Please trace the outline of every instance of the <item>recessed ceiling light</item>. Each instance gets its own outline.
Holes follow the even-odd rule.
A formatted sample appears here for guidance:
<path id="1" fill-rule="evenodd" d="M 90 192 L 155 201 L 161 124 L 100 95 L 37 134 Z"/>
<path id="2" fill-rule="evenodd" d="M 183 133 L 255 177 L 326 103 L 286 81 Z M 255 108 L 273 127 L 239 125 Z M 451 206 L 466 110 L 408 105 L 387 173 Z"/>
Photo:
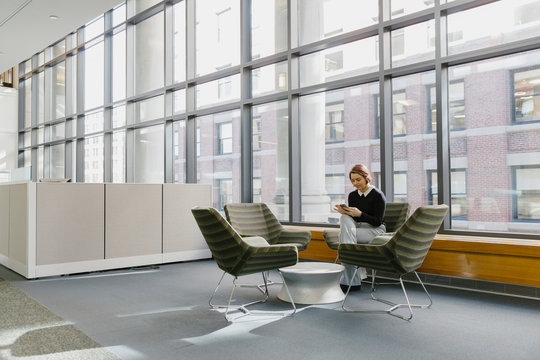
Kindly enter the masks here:
<path id="1" fill-rule="evenodd" d="M 52 20 L 58 20 L 59 18 L 59 16 L 55 15 L 49 15 L 49 18 Z"/>

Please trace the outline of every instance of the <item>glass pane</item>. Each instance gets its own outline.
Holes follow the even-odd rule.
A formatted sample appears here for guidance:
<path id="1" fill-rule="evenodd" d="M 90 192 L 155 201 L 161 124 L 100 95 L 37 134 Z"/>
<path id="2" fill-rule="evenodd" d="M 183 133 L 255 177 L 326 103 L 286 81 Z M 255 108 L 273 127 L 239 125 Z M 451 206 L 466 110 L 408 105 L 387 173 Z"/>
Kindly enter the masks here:
<path id="1" fill-rule="evenodd" d="M 163 135 L 164 125 L 158 125 L 149 127 L 136 129 L 134 131 L 134 183 L 164 183 L 164 139 Z"/>
<path id="2" fill-rule="evenodd" d="M 84 133 L 87 134 L 103 131 L 104 127 L 104 119 L 103 112 L 99 112 L 93 113 L 85 116 L 84 119 Z"/>
<path id="3" fill-rule="evenodd" d="M 288 144 L 289 138 L 288 123 L 288 112 L 287 101 L 281 101 L 252 107 L 253 125 L 253 188 L 253 201 L 266 203 L 280 221 L 289 221 L 289 157 Z"/>
<path id="4" fill-rule="evenodd" d="M 363 163 L 374 172 L 380 170 L 380 142 L 375 139 L 378 129 L 377 111 L 376 111 L 379 86 L 377 82 L 301 97 L 299 103 L 300 122 L 302 209 L 302 221 L 318 223 L 338 223 L 340 214 L 332 210 L 334 205 L 346 202 L 347 196 L 354 189 L 348 179 L 348 173 L 354 164 Z M 327 133 L 340 134 L 340 141 L 336 142 L 335 138 L 327 138 Z"/>
<path id="5" fill-rule="evenodd" d="M 25 80 L 22 84 L 24 88 L 24 127 L 28 128 L 32 125 L 31 121 L 32 109 L 32 101 L 31 97 L 32 93 L 31 89 L 32 85 L 32 79 L 30 76 L 29 78 Z"/>
<path id="6" fill-rule="evenodd" d="M 120 131 L 112 133 L 112 183 L 125 183 L 125 138 L 126 134 L 125 131 Z"/>
<path id="7" fill-rule="evenodd" d="M 104 31 L 104 20 L 103 16 L 100 16 L 100 17 L 86 25 L 84 34 L 85 36 L 85 41 L 88 41 L 103 33 Z"/>
<path id="8" fill-rule="evenodd" d="M 418 206 L 429 204 L 428 193 L 428 172 L 437 170 L 436 151 L 436 135 L 425 125 L 432 109 L 428 104 L 430 87 L 435 81 L 435 73 L 431 71 L 392 79 L 394 118 L 393 155 L 394 165 L 394 201 L 408 201 L 411 206 L 411 214 Z"/>
<path id="9" fill-rule="evenodd" d="M 113 96 L 113 101 L 117 101 L 126 98 L 126 31 L 121 31 L 113 36 L 113 71 L 112 75 L 113 89 L 112 88 Z"/>
<path id="10" fill-rule="evenodd" d="M 174 179 L 174 183 L 186 183 L 186 153 L 185 155 L 186 147 L 186 134 L 185 121 L 178 121 L 173 123 L 173 136 L 174 156 L 173 165 Z"/>
<path id="11" fill-rule="evenodd" d="M 112 127 L 114 128 L 121 127 L 126 125 L 126 106 L 124 105 L 125 106 L 120 106 L 113 108 L 112 113 Z"/>
<path id="12" fill-rule="evenodd" d="M 140 94 L 164 86 L 164 20 L 163 13 L 161 12 L 139 23 L 135 27 L 135 72 L 136 94 Z"/>
<path id="13" fill-rule="evenodd" d="M 102 135 L 88 138 L 84 139 L 84 182 L 89 183 L 100 183 L 104 181 L 104 139 Z"/>
<path id="14" fill-rule="evenodd" d="M 42 71 L 37 75 L 38 97 L 38 107 L 37 111 L 38 119 L 38 124 L 43 124 L 45 120 L 45 82 L 44 71 Z"/>
<path id="15" fill-rule="evenodd" d="M 37 130 L 37 143 L 40 144 L 44 143 L 45 139 L 44 138 L 44 127 L 39 127 Z"/>
<path id="16" fill-rule="evenodd" d="M 238 101 L 240 97 L 240 75 L 235 75 L 202 84 L 196 86 L 196 100 L 197 108 L 203 108 L 215 105 L 228 103 Z"/>
<path id="17" fill-rule="evenodd" d="M 300 86 L 302 87 L 346 78 L 371 72 L 378 71 L 378 61 L 376 36 L 321 51 L 300 57 Z"/>
<path id="18" fill-rule="evenodd" d="M 518 220 L 540 221 L 540 184 L 537 179 L 540 179 L 540 167 L 530 167 L 526 168 L 517 168 L 515 171 L 516 195 L 516 211 L 515 218 Z"/>
<path id="19" fill-rule="evenodd" d="M 240 0 L 198 0 L 196 3 L 196 71 L 197 75 L 203 75 L 236 65 L 240 63 Z"/>
<path id="20" fill-rule="evenodd" d="M 160 2 L 162 0 L 136 0 L 135 3 L 136 13 L 139 13 L 143 11 Z"/>
<path id="21" fill-rule="evenodd" d="M 252 70 L 251 76 L 252 84 L 252 95 L 253 97 L 265 95 L 288 90 L 288 67 L 287 62 L 280 62 L 282 63 L 273 64 Z"/>
<path id="22" fill-rule="evenodd" d="M 38 54 L 38 66 L 40 66 L 44 64 L 45 60 L 45 55 L 44 51 L 43 51 Z"/>
<path id="23" fill-rule="evenodd" d="M 103 105 L 104 99 L 104 46 L 103 42 L 100 42 L 84 51 L 85 61 L 85 85 L 84 92 L 85 110 L 91 109 Z"/>
<path id="24" fill-rule="evenodd" d="M 252 59 L 263 57 L 287 50 L 287 31 L 288 27 L 287 20 L 287 2 L 279 0 L 252 0 L 251 7 L 251 19 L 252 23 L 251 30 L 252 54 Z"/>
<path id="25" fill-rule="evenodd" d="M 540 69 L 536 68 L 531 70 L 518 71 L 514 73 L 514 92 L 515 114 L 515 120 L 517 123 L 521 123 L 540 120 Z"/>
<path id="26" fill-rule="evenodd" d="M 31 165 L 31 150 L 25 150 L 24 153 L 24 167 L 30 167 Z"/>
<path id="27" fill-rule="evenodd" d="M 67 37 L 67 50 L 69 50 L 73 49 L 78 46 L 77 41 L 77 32 L 70 34 Z"/>
<path id="28" fill-rule="evenodd" d="M 58 56 L 63 55 L 66 51 L 66 44 L 65 40 L 62 40 L 52 46 L 52 57 L 53 59 L 57 57 Z"/>
<path id="29" fill-rule="evenodd" d="M 24 133 L 24 147 L 28 147 L 32 145 L 31 140 L 31 131 L 28 131 Z"/>
<path id="30" fill-rule="evenodd" d="M 135 122 L 141 122 L 158 119 L 164 117 L 164 96 L 162 95 L 148 99 L 135 103 Z"/>
<path id="31" fill-rule="evenodd" d="M 71 95 L 71 112 L 69 115 L 77 113 L 77 65 L 78 61 L 77 60 L 77 56 L 69 56 L 71 64 L 67 71 L 71 71 L 71 73 L 68 77 L 71 82 L 72 86 Z"/>
<path id="32" fill-rule="evenodd" d="M 534 98 L 535 86 L 534 81 L 538 75 L 540 51 L 536 50 L 507 56 L 449 67 L 449 82 L 463 82 L 465 86 L 466 117 L 464 118 L 467 131 L 450 132 L 450 153 L 452 167 L 464 169 L 466 176 L 466 216 L 459 220 L 452 220 L 452 229 L 480 231 L 540 233 L 540 221 L 535 216 L 537 205 L 537 192 L 538 177 L 532 178 L 537 173 L 533 169 L 540 167 L 540 158 L 538 154 L 538 135 L 540 131 L 540 121 L 526 121 L 533 120 L 536 107 Z"/>
<path id="33" fill-rule="evenodd" d="M 173 6 L 174 16 L 174 81 L 177 82 L 183 81 L 187 78 L 185 77 L 186 72 L 185 33 L 185 1 L 181 1 Z"/>
<path id="34" fill-rule="evenodd" d="M 466 11 L 450 14 L 447 21 L 448 29 L 448 54 L 450 55 L 529 38 L 535 37 L 540 35 L 540 1 L 536 0 L 502 0 L 474 8 Z"/>
<path id="35" fill-rule="evenodd" d="M 39 146 L 38 148 L 37 155 L 37 163 L 38 161 L 37 168 L 37 179 L 41 179 L 44 178 L 44 148 L 43 146 Z"/>
<path id="36" fill-rule="evenodd" d="M 298 7 L 299 45 L 304 45 L 330 37 L 345 33 L 378 23 L 378 0 L 365 0 L 361 1 L 355 0 L 298 0 Z"/>
<path id="37" fill-rule="evenodd" d="M 197 159 L 197 183 L 213 184 L 213 206 L 222 212 L 223 205 L 228 202 L 240 202 L 240 110 L 231 111 L 199 117 L 196 119 L 199 130 L 200 155 Z M 219 155 L 219 124 L 228 123 L 232 123 L 232 153 L 224 155 Z"/>
<path id="38" fill-rule="evenodd" d="M 434 59 L 435 55 L 435 40 L 434 20 L 428 21 L 391 31 L 392 67 L 402 66 L 422 61 Z"/>
<path id="39" fill-rule="evenodd" d="M 126 19 L 126 6 L 127 5 L 123 4 L 117 8 L 113 10 L 113 27 L 118 25 L 125 21 Z"/>
<path id="40" fill-rule="evenodd" d="M 24 72 L 25 74 L 30 72 L 33 69 L 32 64 L 32 60 L 31 59 L 27 60 L 24 64 Z"/>
<path id="41" fill-rule="evenodd" d="M 182 89 L 175 91 L 173 95 L 173 101 L 174 113 L 176 114 L 187 111 L 186 110 L 186 93 L 185 89 Z"/>
<path id="42" fill-rule="evenodd" d="M 66 75 L 65 66 L 65 61 L 63 61 L 50 68 L 51 74 L 51 97 L 50 95 L 51 103 L 50 109 L 51 113 L 51 119 L 57 119 L 61 118 L 65 116 L 65 73 Z"/>
<path id="43" fill-rule="evenodd" d="M 50 178 L 64 178 L 65 176 L 65 145 L 63 144 L 57 144 L 59 145 L 54 145 L 50 147 L 50 157 L 51 161 L 50 168 Z"/>
<path id="44" fill-rule="evenodd" d="M 60 123 L 50 127 L 51 134 L 50 137 L 50 141 L 61 140 L 65 138 L 65 125 L 64 123 Z"/>
<path id="45" fill-rule="evenodd" d="M 391 0 L 391 18 L 397 18 L 401 16 L 420 11 L 429 8 L 433 7 L 435 2 L 434 0 Z"/>

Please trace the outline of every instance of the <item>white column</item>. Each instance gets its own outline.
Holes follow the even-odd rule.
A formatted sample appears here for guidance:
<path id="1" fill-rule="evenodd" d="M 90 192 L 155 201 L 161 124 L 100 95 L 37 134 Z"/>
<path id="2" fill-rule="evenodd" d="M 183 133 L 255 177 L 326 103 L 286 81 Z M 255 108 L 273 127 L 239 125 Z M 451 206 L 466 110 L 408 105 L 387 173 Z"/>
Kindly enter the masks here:
<path id="1" fill-rule="evenodd" d="M 302 158 L 301 162 L 302 190 L 302 213 L 303 221 L 310 222 L 327 222 L 330 209 L 330 199 L 326 194 L 325 181 L 325 93 L 312 96 L 301 101 L 300 109 L 301 125 L 301 150 Z"/>

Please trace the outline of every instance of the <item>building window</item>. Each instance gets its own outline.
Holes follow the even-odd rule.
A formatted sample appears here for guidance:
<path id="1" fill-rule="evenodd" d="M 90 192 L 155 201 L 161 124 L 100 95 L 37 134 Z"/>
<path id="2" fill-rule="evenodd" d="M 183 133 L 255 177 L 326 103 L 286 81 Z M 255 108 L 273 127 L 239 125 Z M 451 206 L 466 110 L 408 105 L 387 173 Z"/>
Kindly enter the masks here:
<path id="1" fill-rule="evenodd" d="M 513 167 L 513 201 L 514 207 L 513 216 L 514 220 L 540 221 L 540 184 L 538 180 L 540 177 L 540 167 L 525 166 Z"/>
<path id="2" fill-rule="evenodd" d="M 464 84 L 463 80 L 458 82 L 454 82 L 449 85 L 448 103 L 449 111 L 449 126 L 450 130 L 462 130 L 466 128 L 465 123 L 465 111 Z M 429 98 L 428 102 L 431 108 L 428 114 L 429 123 L 428 128 L 430 132 L 436 132 L 436 121 L 437 117 L 436 102 L 436 91 L 435 86 L 430 86 L 428 94 Z"/>
<path id="3" fill-rule="evenodd" d="M 407 202 L 408 200 L 407 189 L 407 173 L 405 172 L 394 172 L 394 201 L 397 202 Z"/>
<path id="4" fill-rule="evenodd" d="M 406 135 L 406 108 L 408 105 L 405 92 L 401 91 L 402 92 L 395 92 L 393 95 L 393 136 L 402 135 Z"/>
<path id="5" fill-rule="evenodd" d="M 218 124 L 218 152 L 220 155 L 227 154 L 232 154 L 232 122 L 226 122 Z"/>
<path id="6" fill-rule="evenodd" d="M 232 94 L 232 81 L 231 77 L 227 77 L 218 80 L 218 100 L 227 99 L 231 98 Z"/>
<path id="7" fill-rule="evenodd" d="M 253 138 L 252 143 L 252 150 L 255 151 L 261 150 L 261 131 L 262 133 L 261 126 L 261 118 L 259 117 L 255 117 L 253 118 L 252 131 Z"/>
<path id="8" fill-rule="evenodd" d="M 344 103 L 329 105 L 326 107 L 325 130 L 325 137 L 326 143 L 340 142 L 344 141 Z"/>
<path id="9" fill-rule="evenodd" d="M 327 72 L 331 72 L 343 69 L 343 54 L 342 50 L 331 54 L 325 55 L 325 71 Z"/>
<path id="10" fill-rule="evenodd" d="M 262 183 L 261 178 L 253 178 L 253 199 L 252 199 L 254 203 L 261 203 L 262 201 Z"/>
<path id="11" fill-rule="evenodd" d="M 232 196 L 232 179 L 217 179 L 217 187 L 218 195 L 217 193 L 218 203 L 218 207 L 219 211 L 224 211 L 224 205 L 228 203 L 232 202 L 233 197 Z"/>
<path id="12" fill-rule="evenodd" d="M 451 213 L 453 219 L 466 219 L 467 217 L 468 208 L 466 188 L 466 173 L 465 169 L 451 169 Z M 437 172 L 431 169 L 428 173 L 428 204 L 432 205 L 434 204 L 438 204 L 438 191 Z"/>
<path id="13" fill-rule="evenodd" d="M 515 122 L 518 123 L 540 120 L 540 69 L 535 69 L 533 70 L 523 71 L 514 73 L 514 95 L 515 117 Z"/>
<path id="14" fill-rule="evenodd" d="M 196 130 L 196 156 L 199 157 L 200 157 L 201 143 L 201 136 L 200 127 L 197 127 Z"/>

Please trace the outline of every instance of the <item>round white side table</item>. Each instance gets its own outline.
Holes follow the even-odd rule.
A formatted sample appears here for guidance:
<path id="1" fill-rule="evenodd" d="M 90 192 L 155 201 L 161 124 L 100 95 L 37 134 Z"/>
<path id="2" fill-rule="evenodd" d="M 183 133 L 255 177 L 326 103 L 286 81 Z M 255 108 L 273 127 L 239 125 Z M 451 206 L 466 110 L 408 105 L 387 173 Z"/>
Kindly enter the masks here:
<path id="1" fill-rule="evenodd" d="M 341 289 L 339 281 L 344 270 L 342 265 L 333 263 L 317 262 L 300 262 L 295 265 L 290 267 L 280 268 L 294 302 L 298 304 L 322 304 L 342 301 L 345 295 Z M 289 303 L 290 301 L 284 285 L 278 294 L 278 298 Z"/>

